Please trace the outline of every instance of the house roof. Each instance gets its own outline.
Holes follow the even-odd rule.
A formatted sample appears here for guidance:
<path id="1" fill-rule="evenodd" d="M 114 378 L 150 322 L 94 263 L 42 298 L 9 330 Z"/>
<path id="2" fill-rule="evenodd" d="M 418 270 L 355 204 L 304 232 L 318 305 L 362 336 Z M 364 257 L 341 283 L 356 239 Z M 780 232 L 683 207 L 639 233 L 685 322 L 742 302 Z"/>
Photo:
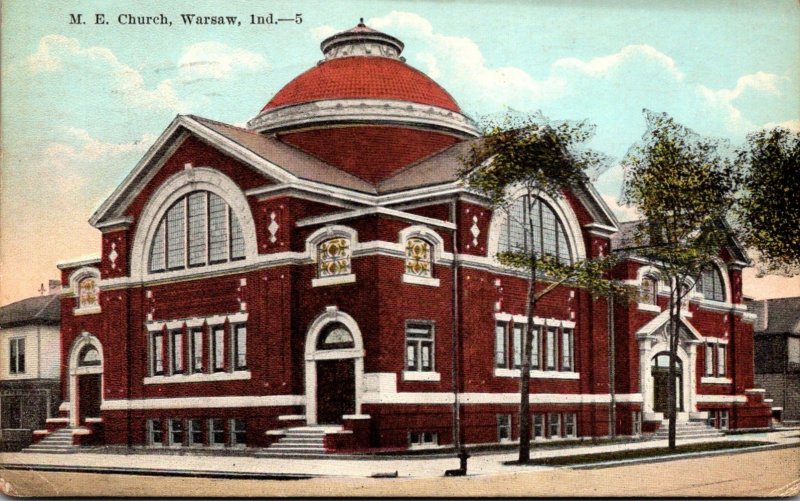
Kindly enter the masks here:
<path id="1" fill-rule="evenodd" d="M 788 297 L 786 298 L 779 298 L 753 301 L 748 304 L 748 309 L 757 315 L 758 319 L 755 324 L 754 329 L 756 333 L 787 333 L 800 334 L 800 297 Z"/>
<path id="2" fill-rule="evenodd" d="M 33 324 L 56 325 L 60 323 L 60 301 L 58 295 L 49 295 L 45 296 L 36 296 L 25 299 L 0 307 L 0 328 L 7 328 L 22 325 Z"/>
<path id="3" fill-rule="evenodd" d="M 201 117 L 193 115 L 188 115 L 191 119 L 212 130 L 254 153 L 263 159 L 274 164 L 298 178 L 337 186 L 367 193 L 376 194 L 376 189 L 372 184 L 338 168 L 324 162 L 311 155 L 269 136 L 231 125 Z"/>

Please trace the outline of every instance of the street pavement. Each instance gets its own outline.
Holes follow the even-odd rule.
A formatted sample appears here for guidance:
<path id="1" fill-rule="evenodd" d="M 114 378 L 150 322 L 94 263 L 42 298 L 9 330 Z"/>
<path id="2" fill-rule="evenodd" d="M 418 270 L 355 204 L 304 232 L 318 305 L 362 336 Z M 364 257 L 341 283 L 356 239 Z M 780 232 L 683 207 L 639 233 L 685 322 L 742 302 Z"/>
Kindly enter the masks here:
<path id="1" fill-rule="evenodd" d="M 9 469 L 32 468 L 38 469 L 145 474 L 205 476 L 252 478 L 308 477 L 336 477 L 363 478 L 375 476 L 397 476 L 403 478 L 426 478 L 441 477 L 446 469 L 458 468 L 458 459 L 454 457 L 428 456 L 405 457 L 377 456 L 355 459 L 309 459 L 267 458 L 243 456 L 211 456 L 148 454 L 115 454 L 83 452 L 68 454 L 26 453 L 0 453 L 0 464 Z M 503 463 L 516 460 L 516 450 L 476 454 L 469 459 L 468 473 L 470 477 L 490 475 L 509 474 L 548 469 L 544 466 L 527 466 Z M 667 440 L 649 440 L 617 444 L 555 448 L 531 448 L 532 459 L 667 446 Z M 712 441 L 763 441 L 773 443 L 775 447 L 800 446 L 800 430 L 781 430 L 769 432 L 728 435 Z M 678 440 L 678 445 L 710 441 L 702 439 Z M 681 455 L 688 458 L 694 455 Z"/>

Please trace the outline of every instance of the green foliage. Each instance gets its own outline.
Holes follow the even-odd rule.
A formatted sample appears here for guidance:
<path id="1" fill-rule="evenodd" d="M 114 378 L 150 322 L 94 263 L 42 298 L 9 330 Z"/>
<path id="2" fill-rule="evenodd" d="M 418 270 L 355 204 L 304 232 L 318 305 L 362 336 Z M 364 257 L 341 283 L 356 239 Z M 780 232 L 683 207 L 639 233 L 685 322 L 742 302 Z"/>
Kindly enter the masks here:
<path id="1" fill-rule="evenodd" d="M 514 116 L 509 114 L 499 121 L 491 120 L 482 124 L 483 138 L 474 144 L 469 154 L 462 158 L 463 168 L 459 174 L 473 189 L 488 197 L 494 207 L 504 207 L 514 200 L 509 188 L 522 188 L 532 195 L 546 194 L 552 197 L 560 197 L 564 190 L 581 186 L 588 181 L 587 172 L 606 162 L 606 156 L 581 146 L 594 135 L 594 127 L 585 122 L 552 122 L 539 115 Z"/>
<path id="2" fill-rule="evenodd" d="M 735 166 L 723 153 L 724 143 L 700 136 L 676 122 L 668 115 L 645 110 L 648 129 L 639 144 L 633 146 L 621 163 L 626 173 L 622 201 L 636 206 L 644 217 L 634 233 L 635 253 L 657 263 L 665 276 L 681 284 L 688 277 L 697 277 L 718 253 L 721 245 L 727 240 L 729 231 L 723 221 L 733 205 L 737 181 Z"/>
<path id="3" fill-rule="evenodd" d="M 737 212 L 739 234 L 746 245 L 757 250 L 769 270 L 789 274 L 800 274 L 800 133 L 780 128 L 761 130 L 748 136 L 746 146 L 737 152 L 736 164 L 744 174 L 741 195 Z"/>
<path id="4" fill-rule="evenodd" d="M 587 289 L 595 298 L 613 296 L 617 301 L 626 302 L 633 299 L 637 293 L 637 290 L 618 281 L 609 280 L 608 275 L 613 267 L 620 261 L 619 257 L 613 255 L 578 261 L 573 264 L 564 264 L 554 257 L 547 255 L 538 258 L 523 252 L 502 252 L 497 255 L 499 262 L 506 266 L 528 271 L 533 267 L 540 272 L 546 281 L 550 281 L 550 285 L 536 295 L 537 300 L 562 283 L 569 282 L 569 285 Z"/>

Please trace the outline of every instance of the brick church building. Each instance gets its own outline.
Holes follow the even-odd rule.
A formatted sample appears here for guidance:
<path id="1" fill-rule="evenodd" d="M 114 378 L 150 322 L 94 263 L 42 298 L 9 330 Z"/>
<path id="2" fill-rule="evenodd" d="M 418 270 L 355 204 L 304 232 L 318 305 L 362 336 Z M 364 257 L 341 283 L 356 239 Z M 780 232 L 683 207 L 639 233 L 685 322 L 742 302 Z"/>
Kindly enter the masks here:
<path id="1" fill-rule="evenodd" d="M 631 232 L 631 224 L 619 223 L 592 186 L 540 201 L 534 238 L 459 183 L 457 171 L 478 130 L 447 91 L 402 58 L 403 42 L 362 24 L 322 41 L 323 60 L 285 85 L 244 128 L 190 115 L 176 117 L 89 222 L 103 234 L 100 258 L 62 264 L 62 405 L 47 429 L 70 428 L 76 443 L 163 447 L 270 447 L 299 430 L 315 430 L 326 451 L 422 448 L 453 444 L 455 415 L 466 444 L 514 441 L 518 436 L 520 342 L 525 320 L 525 276 L 501 266 L 493 256 L 510 246 L 534 245 L 568 263 L 608 252 Z M 632 258 L 617 268 L 618 278 L 642 288 L 641 302 L 611 307 L 579 288 L 562 285 L 538 304 L 531 389 L 534 441 L 610 435 L 637 435 L 661 429 L 666 402 L 666 291 L 653 265 Z M 733 241 L 695 287 L 683 316 L 679 351 L 679 419 L 725 428 L 767 427 L 770 411 L 760 390 L 753 389 L 753 317 L 742 304 L 741 270 L 748 260 Z"/>

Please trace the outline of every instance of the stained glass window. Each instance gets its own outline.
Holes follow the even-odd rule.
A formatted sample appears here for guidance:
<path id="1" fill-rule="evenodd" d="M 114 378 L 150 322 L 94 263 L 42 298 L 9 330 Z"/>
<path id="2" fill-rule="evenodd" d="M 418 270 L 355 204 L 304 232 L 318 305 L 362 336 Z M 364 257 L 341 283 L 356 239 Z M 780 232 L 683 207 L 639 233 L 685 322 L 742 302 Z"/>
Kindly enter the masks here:
<path id="1" fill-rule="evenodd" d="M 158 226 L 151 244 L 149 268 L 150 272 L 162 272 L 168 270 L 184 269 L 188 266 L 195 267 L 241 259 L 245 258 L 245 246 L 243 233 L 238 219 L 231 209 L 219 195 L 206 191 L 197 191 L 184 196 L 172 205 Z"/>
<path id="2" fill-rule="evenodd" d="M 405 273 L 411 275 L 430 278 L 432 275 L 432 269 L 431 246 L 427 241 L 417 238 L 409 238 L 406 243 L 406 250 Z"/>
<path id="3" fill-rule="evenodd" d="M 343 237 L 338 237 L 320 243 L 318 247 L 318 256 L 319 277 L 325 277 L 350 274 L 351 269 L 351 254 L 350 243 L 348 239 Z"/>
<path id="4" fill-rule="evenodd" d="M 98 289 L 95 277 L 88 277 L 80 281 L 78 286 L 79 290 L 79 308 L 89 307 L 98 305 Z"/>
<path id="5" fill-rule="evenodd" d="M 562 263 L 567 264 L 572 262 L 570 250 L 567 242 L 566 233 L 563 225 L 552 208 L 542 200 L 538 200 L 530 205 L 528 196 L 521 196 L 507 209 L 507 219 L 500 229 L 499 252 L 515 251 L 520 252 L 528 252 L 535 251 L 539 256 L 548 255 L 555 257 Z"/>

